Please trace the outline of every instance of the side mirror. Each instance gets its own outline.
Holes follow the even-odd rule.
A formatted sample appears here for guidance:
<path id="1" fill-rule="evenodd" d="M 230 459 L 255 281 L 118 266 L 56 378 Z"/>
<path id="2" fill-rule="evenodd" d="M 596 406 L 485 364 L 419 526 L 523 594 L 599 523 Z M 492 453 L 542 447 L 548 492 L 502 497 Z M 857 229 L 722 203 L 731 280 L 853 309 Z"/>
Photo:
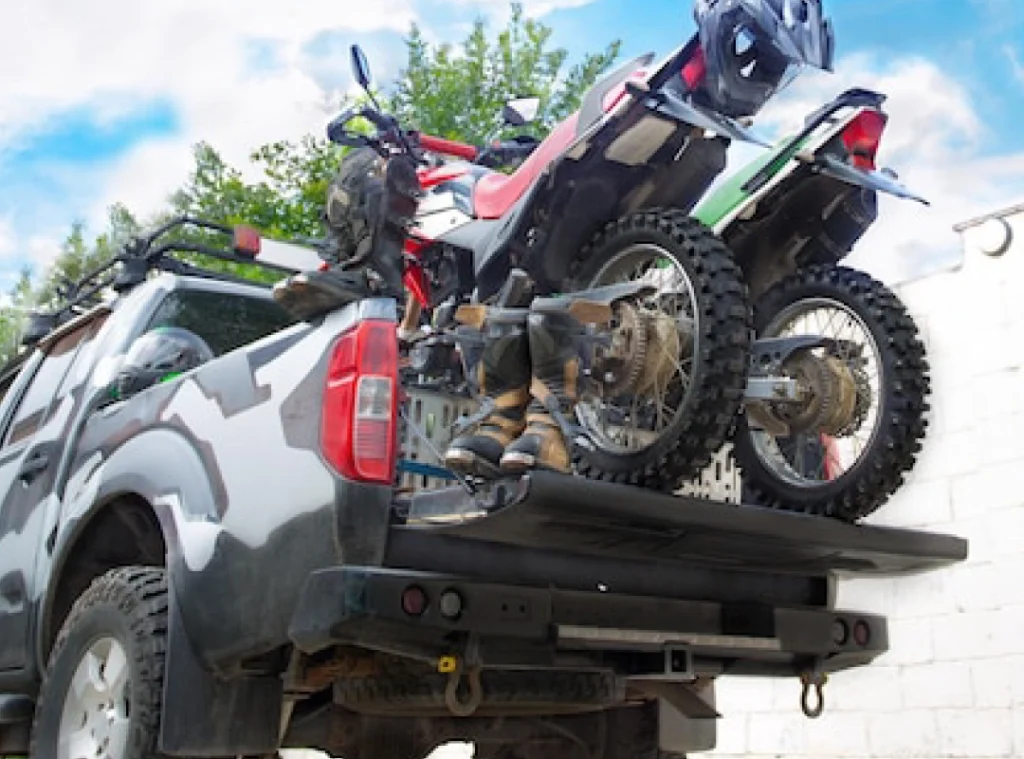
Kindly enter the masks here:
<path id="1" fill-rule="evenodd" d="M 540 97 L 523 97 L 509 100 L 504 107 L 502 115 L 505 123 L 511 126 L 524 126 L 534 121 L 538 113 L 540 105 Z"/>
<path id="2" fill-rule="evenodd" d="M 59 325 L 59 319 L 57 314 L 37 312 L 32 312 L 23 331 L 20 342 L 23 347 L 32 347 L 45 337 Z"/>
<path id="3" fill-rule="evenodd" d="M 371 81 L 371 75 L 368 61 L 361 47 L 357 44 L 351 45 L 351 66 L 353 75 L 358 83 L 363 89 L 367 89 Z"/>

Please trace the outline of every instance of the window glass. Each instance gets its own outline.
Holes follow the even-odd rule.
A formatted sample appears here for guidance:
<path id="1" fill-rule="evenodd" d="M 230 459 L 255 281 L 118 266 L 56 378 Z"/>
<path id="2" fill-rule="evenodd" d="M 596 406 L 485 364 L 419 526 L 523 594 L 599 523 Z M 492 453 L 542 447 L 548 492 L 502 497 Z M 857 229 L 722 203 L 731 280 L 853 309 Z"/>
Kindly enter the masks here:
<path id="1" fill-rule="evenodd" d="M 85 337 L 91 334 L 92 325 L 88 325 L 61 338 L 53 345 L 32 379 L 20 402 L 4 441 L 4 446 L 15 444 L 32 436 L 44 422 L 46 413 L 73 361 L 78 347 Z"/>
<path id="2" fill-rule="evenodd" d="M 294 319 L 274 301 L 236 294 L 226 294 L 200 290 L 181 289 L 172 291 L 159 306 L 148 329 L 167 326 L 179 327 L 193 332 L 205 340 L 215 355 L 219 356 L 274 333 L 291 325 Z"/>

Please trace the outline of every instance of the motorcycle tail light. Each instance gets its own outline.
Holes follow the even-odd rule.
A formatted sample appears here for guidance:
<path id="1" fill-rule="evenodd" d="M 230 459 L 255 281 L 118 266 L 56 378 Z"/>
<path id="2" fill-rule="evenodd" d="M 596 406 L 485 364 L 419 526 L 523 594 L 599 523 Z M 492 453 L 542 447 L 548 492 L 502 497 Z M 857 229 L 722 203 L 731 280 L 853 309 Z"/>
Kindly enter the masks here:
<path id="1" fill-rule="evenodd" d="M 704 79 L 706 75 L 706 64 L 704 52 L 701 46 L 697 46 L 693 56 L 683 67 L 681 73 L 682 78 L 688 90 L 694 90 Z"/>
<path id="2" fill-rule="evenodd" d="M 866 109 L 859 114 L 844 130 L 842 134 L 842 141 L 853 165 L 860 169 L 871 170 L 875 169 L 875 158 L 887 121 L 887 116 L 878 110 Z"/>

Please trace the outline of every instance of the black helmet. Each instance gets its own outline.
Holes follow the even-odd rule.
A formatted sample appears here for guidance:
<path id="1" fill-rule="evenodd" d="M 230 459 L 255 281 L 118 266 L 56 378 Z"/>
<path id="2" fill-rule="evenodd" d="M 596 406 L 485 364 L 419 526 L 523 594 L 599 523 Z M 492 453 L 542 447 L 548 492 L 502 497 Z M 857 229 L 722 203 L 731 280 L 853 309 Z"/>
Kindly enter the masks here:
<path id="1" fill-rule="evenodd" d="M 823 16 L 821 0 L 695 0 L 694 12 L 705 60 L 706 74 L 702 88 L 712 107 L 727 116 L 735 118 L 754 116 L 771 96 L 783 88 L 807 65 L 828 71 L 832 70 L 834 51 L 834 36 L 831 21 Z"/>
<path id="2" fill-rule="evenodd" d="M 158 327 L 144 334 L 135 341 L 127 353 L 116 380 L 115 393 L 119 399 L 125 399 L 153 385 L 167 380 L 201 365 L 214 358 L 214 353 L 204 340 L 191 331 L 176 327 Z"/>

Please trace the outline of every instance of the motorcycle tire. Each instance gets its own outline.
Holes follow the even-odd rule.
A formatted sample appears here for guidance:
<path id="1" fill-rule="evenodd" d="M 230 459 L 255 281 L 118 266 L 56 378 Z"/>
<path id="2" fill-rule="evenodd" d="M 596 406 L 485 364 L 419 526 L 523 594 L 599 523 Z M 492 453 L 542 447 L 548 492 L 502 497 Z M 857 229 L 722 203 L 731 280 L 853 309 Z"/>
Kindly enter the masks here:
<path id="1" fill-rule="evenodd" d="M 678 209 L 646 209 L 609 223 L 575 258 L 569 268 L 574 290 L 602 285 L 601 277 L 618 255 L 647 246 L 681 269 L 689 281 L 695 316 L 693 360 L 689 386 L 673 419 L 646 448 L 630 451 L 599 444 L 593 450 L 579 449 L 574 454 L 574 469 L 588 478 L 637 486 L 670 493 L 701 473 L 728 439 L 741 408 L 746 383 L 752 330 L 746 286 L 730 249 L 710 228 Z"/>
<path id="2" fill-rule="evenodd" d="M 879 390 L 872 402 L 878 406 L 868 444 L 856 462 L 835 477 L 810 486 L 782 475 L 765 459 L 764 450 L 755 441 L 755 435 L 764 435 L 749 428 L 745 414 L 739 417 L 734 436 L 734 455 L 743 480 L 744 500 L 758 505 L 854 522 L 876 511 L 901 487 L 908 472 L 913 468 L 926 432 L 930 378 L 926 352 L 916 324 L 894 292 L 865 273 L 843 266 L 818 265 L 805 269 L 780 281 L 755 302 L 754 321 L 758 337 L 776 336 L 786 315 L 796 313 L 802 304 L 833 303 L 859 321 L 872 342 L 879 369 Z"/>

